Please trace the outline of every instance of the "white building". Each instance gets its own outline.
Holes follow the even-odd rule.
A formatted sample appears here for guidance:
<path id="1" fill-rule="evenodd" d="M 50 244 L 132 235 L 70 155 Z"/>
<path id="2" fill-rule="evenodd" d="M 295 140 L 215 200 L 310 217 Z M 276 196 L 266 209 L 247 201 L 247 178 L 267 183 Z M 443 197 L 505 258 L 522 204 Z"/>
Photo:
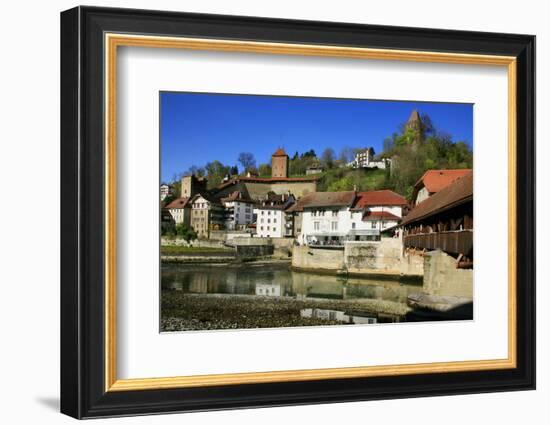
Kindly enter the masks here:
<path id="1" fill-rule="evenodd" d="M 349 166 L 353 168 L 374 168 L 385 169 L 390 166 L 391 159 L 385 159 L 375 160 L 375 153 L 373 147 L 368 148 L 362 149 L 357 150 L 355 156 L 354 160 L 347 164 Z"/>
<path id="2" fill-rule="evenodd" d="M 297 237 L 299 244 L 326 246 L 340 246 L 346 241 L 371 240 L 375 241 L 380 239 L 382 232 L 387 232 L 398 224 L 407 205 L 407 201 L 399 195 L 389 190 L 382 190 L 378 191 L 358 192 L 351 191 L 343 192 L 318 192 L 309 194 L 299 200 L 298 205 L 302 215 L 302 223 L 301 232 Z"/>
<path id="3" fill-rule="evenodd" d="M 287 220 L 287 215 L 284 211 L 295 203 L 295 199 L 293 195 L 278 195 L 271 193 L 259 205 L 254 208 L 254 213 L 256 217 L 256 235 L 259 237 L 266 237 L 279 238 L 293 236 L 292 230 L 293 220 Z"/>
<path id="4" fill-rule="evenodd" d="M 170 185 L 166 184 L 161 184 L 160 187 L 160 200 L 162 201 L 167 197 L 172 194 L 172 189 Z"/>
<path id="5" fill-rule="evenodd" d="M 379 240 L 382 233 L 388 231 L 398 225 L 401 219 L 408 209 L 408 204 L 405 198 L 390 190 L 380 190 L 376 191 L 358 192 L 355 204 L 350 210 L 352 218 L 351 223 L 351 228 L 348 234 L 348 240 Z"/>
<path id="6" fill-rule="evenodd" d="M 182 224 L 190 225 L 191 207 L 189 203 L 189 198 L 185 197 L 181 197 L 174 200 L 168 204 L 165 208 L 170 214 L 173 219 L 175 224 Z"/>
<path id="7" fill-rule="evenodd" d="M 301 212 L 301 232 L 297 237 L 299 244 L 324 245 L 341 245 L 351 227 L 351 216 L 349 210 L 354 204 L 356 197 L 356 191 L 345 191 L 343 192 L 317 192 L 311 193 L 301 198 L 298 203 L 299 208 L 295 208 Z"/>
<path id="8" fill-rule="evenodd" d="M 281 289 L 281 285 L 279 284 L 265 283 L 256 283 L 255 286 L 255 294 L 258 295 L 263 296 L 267 296 L 280 297 L 282 292 Z"/>
<path id="9" fill-rule="evenodd" d="M 246 226 L 254 222 L 254 213 L 253 209 L 254 203 L 251 199 L 247 198 L 239 191 L 235 191 L 228 196 L 220 200 L 224 206 L 226 211 L 225 218 L 225 228 L 228 230 L 240 230 L 246 228 Z"/>

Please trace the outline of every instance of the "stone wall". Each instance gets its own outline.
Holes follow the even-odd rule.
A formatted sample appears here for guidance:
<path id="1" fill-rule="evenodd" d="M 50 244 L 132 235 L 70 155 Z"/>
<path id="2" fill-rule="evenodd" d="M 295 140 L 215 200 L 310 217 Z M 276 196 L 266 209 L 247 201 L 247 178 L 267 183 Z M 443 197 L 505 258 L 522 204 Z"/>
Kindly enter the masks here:
<path id="1" fill-rule="evenodd" d="M 344 261 L 343 250 L 331 249 L 313 248 L 306 246 L 293 246 L 292 266 L 299 269 L 305 269 L 321 271 L 336 271 L 344 269 Z"/>
<path id="2" fill-rule="evenodd" d="M 278 258 L 282 258 L 282 259 L 291 257 L 293 253 L 294 239 L 292 238 L 270 238 L 271 241 L 274 247 L 274 256 Z"/>
<path id="3" fill-rule="evenodd" d="M 424 254 L 424 270 L 423 291 L 429 295 L 446 296 L 451 296 L 473 298 L 473 269 L 456 269 L 456 260 L 451 256 L 439 250 Z"/>
<path id="4" fill-rule="evenodd" d="M 411 251 L 407 251 L 402 254 L 400 265 L 400 272 L 402 275 L 413 276 L 423 276 L 424 272 L 424 257 L 422 253 Z"/>
<path id="5" fill-rule="evenodd" d="M 393 276 L 402 276 L 421 277 L 423 273 L 423 259 L 421 255 L 415 258 L 403 258 L 401 241 L 397 238 L 383 238 L 378 242 L 346 242 L 343 250 L 333 249 L 314 248 L 305 246 L 294 246 L 292 264 L 296 268 L 330 271 L 346 271 L 353 274 L 383 274 Z"/>
<path id="6" fill-rule="evenodd" d="M 168 246 L 172 245 L 181 246 L 206 247 L 209 248 L 217 248 L 224 247 L 223 241 L 211 240 L 195 240 L 189 243 L 184 240 L 180 238 L 174 238 L 174 239 L 162 237 L 161 240 L 161 246 Z"/>
<path id="7" fill-rule="evenodd" d="M 362 273 L 374 271 L 378 273 L 400 275 L 402 245 L 400 240 L 396 238 L 383 238 L 378 242 L 345 242 L 344 258 L 347 271 L 351 273 Z"/>
<path id="8" fill-rule="evenodd" d="M 240 238 L 246 238 L 250 239 L 252 237 L 251 233 L 245 231 L 231 230 L 211 230 L 210 235 L 210 239 L 230 243 L 235 239 Z"/>
<path id="9" fill-rule="evenodd" d="M 274 249 L 273 245 L 263 244 L 265 245 L 236 245 L 236 253 L 238 258 L 242 259 L 262 257 L 269 256 L 273 255 Z"/>
<path id="10" fill-rule="evenodd" d="M 268 192 L 272 191 L 278 194 L 286 194 L 291 193 L 298 198 L 312 192 L 316 192 L 317 185 L 316 181 L 302 182 L 279 182 L 275 183 L 265 182 L 261 182 L 239 181 L 238 183 L 232 184 L 217 192 L 217 196 L 226 196 L 235 191 L 239 191 L 253 199 L 263 199 Z"/>

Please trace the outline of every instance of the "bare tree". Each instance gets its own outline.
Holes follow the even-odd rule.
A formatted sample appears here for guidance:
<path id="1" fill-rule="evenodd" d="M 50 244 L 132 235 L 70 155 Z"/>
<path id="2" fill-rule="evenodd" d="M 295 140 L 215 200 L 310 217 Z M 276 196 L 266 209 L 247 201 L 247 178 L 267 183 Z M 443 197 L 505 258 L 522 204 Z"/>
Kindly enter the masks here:
<path id="1" fill-rule="evenodd" d="M 321 156 L 322 163 L 328 168 L 332 168 L 334 164 L 335 158 L 335 153 L 333 149 L 331 148 L 326 148 L 323 152 Z"/>
<path id="2" fill-rule="evenodd" d="M 248 171 L 249 169 L 257 167 L 256 166 L 256 161 L 253 154 L 249 152 L 241 152 L 238 157 L 238 161 L 242 166 L 244 170 L 244 171 Z"/>

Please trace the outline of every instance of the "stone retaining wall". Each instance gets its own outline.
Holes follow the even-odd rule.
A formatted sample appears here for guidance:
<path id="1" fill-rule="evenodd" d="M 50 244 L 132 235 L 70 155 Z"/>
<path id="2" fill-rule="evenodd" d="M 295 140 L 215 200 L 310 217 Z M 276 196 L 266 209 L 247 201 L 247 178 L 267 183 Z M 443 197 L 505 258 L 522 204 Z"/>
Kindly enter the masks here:
<path id="1" fill-rule="evenodd" d="M 456 260 L 449 255 L 439 250 L 427 252 L 424 256 L 424 270 L 423 291 L 429 295 L 446 296 L 454 296 L 473 299 L 473 269 L 460 269 L 456 268 Z"/>

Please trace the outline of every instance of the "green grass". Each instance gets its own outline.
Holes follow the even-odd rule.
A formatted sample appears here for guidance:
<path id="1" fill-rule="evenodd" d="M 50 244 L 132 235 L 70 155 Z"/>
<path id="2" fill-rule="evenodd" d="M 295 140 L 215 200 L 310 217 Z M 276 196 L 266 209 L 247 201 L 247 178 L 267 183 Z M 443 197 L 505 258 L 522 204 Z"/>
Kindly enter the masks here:
<path id="1" fill-rule="evenodd" d="M 168 245 L 164 246 L 161 246 L 161 255 L 173 255 L 189 253 L 228 253 L 233 251 L 233 249 L 220 247 L 221 248 L 207 247 L 195 247 L 172 245 Z"/>
<path id="2" fill-rule="evenodd" d="M 321 179 L 318 184 L 317 191 L 341 191 L 352 190 L 355 186 L 358 191 L 362 191 L 384 189 L 388 187 L 387 180 L 388 171 L 380 169 L 360 169 L 336 168 L 324 172 Z"/>

